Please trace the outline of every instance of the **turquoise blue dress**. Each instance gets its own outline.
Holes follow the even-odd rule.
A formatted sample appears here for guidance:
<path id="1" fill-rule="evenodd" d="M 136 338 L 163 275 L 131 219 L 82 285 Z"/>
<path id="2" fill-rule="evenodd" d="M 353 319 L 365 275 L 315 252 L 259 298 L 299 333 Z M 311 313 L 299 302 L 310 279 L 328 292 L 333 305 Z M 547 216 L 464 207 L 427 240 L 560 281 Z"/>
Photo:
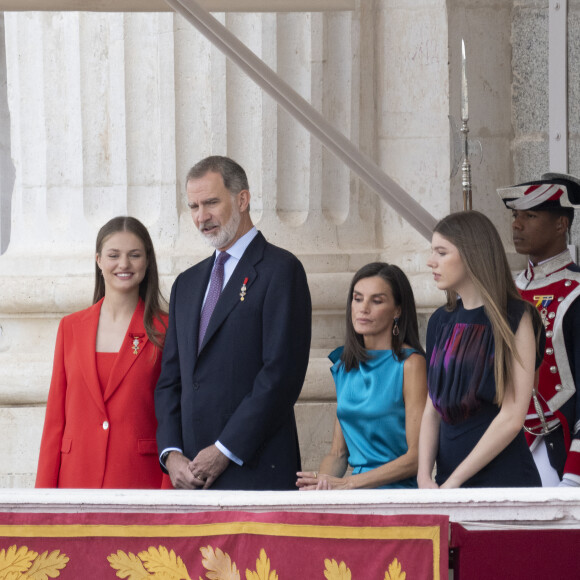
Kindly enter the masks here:
<path id="1" fill-rule="evenodd" d="M 404 360 L 416 351 L 412 349 L 403 349 L 402 360 L 395 360 L 391 350 L 367 351 L 372 358 L 347 372 L 340 358 L 344 347 L 339 347 L 328 356 L 333 363 L 331 369 L 337 392 L 337 415 L 349 452 L 348 462 L 353 468 L 353 474 L 369 471 L 385 464 L 405 454 L 408 450 L 405 426 L 405 409 L 403 395 L 403 372 Z M 380 487 L 381 489 L 404 488 L 417 488 L 416 476 Z"/>

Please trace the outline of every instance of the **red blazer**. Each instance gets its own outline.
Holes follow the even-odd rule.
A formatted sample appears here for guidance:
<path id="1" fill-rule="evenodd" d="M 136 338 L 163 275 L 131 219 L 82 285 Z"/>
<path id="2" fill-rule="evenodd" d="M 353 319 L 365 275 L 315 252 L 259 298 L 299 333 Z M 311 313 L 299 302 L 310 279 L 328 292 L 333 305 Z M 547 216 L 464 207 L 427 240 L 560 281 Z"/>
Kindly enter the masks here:
<path id="1" fill-rule="evenodd" d="M 89 308 L 61 319 L 56 343 L 52 378 L 49 392 L 36 481 L 36 487 L 87 488 L 150 488 L 171 487 L 170 482 L 160 469 L 156 441 L 157 422 L 155 418 L 153 394 L 161 366 L 161 353 L 148 339 L 143 323 L 144 303 L 139 300 L 103 395 L 98 379 L 95 354 L 97 329 L 102 300 Z M 133 351 L 133 342 L 136 337 L 140 343 L 136 355 Z"/>

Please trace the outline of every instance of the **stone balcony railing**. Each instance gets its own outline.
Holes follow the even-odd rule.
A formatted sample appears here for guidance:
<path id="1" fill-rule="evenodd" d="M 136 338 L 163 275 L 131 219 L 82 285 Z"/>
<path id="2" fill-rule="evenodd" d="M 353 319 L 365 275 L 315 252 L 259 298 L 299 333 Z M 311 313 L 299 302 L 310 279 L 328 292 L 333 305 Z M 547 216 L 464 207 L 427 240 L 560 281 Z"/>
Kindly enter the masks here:
<path id="1" fill-rule="evenodd" d="M 93 513 L 97 512 L 142 513 L 184 513 L 231 510 L 257 512 L 275 511 L 396 515 L 414 515 L 429 514 L 448 515 L 451 522 L 459 523 L 468 529 L 580 529 L 580 489 L 568 488 L 492 488 L 481 489 L 425 490 L 375 490 L 296 492 L 204 491 L 200 492 L 173 490 L 169 491 L 129 490 L 35 489 L 0 489 L 0 513 L 12 512 L 35 513 Z"/>

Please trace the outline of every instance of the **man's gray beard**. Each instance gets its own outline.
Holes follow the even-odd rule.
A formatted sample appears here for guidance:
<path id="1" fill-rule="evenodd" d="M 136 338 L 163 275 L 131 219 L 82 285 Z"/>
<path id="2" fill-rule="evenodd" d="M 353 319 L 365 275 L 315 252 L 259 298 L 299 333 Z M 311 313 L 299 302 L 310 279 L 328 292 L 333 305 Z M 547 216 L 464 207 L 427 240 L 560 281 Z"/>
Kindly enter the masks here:
<path id="1" fill-rule="evenodd" d="M 219 233 L 215 235 L 207 235 L 200 231 L 205 242 L 211 247 L 218 249 L 228 245 L 235 236 L 241 221 L 241 213 L 235 208 L 229 221 L 219 229 Z"/>

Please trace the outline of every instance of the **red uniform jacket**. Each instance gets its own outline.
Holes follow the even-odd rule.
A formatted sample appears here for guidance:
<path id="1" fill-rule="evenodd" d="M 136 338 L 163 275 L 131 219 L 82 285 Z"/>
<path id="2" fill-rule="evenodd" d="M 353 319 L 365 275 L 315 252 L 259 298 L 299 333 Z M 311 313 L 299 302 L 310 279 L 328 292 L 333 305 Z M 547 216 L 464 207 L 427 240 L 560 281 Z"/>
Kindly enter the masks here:
<path id="1" fill-rule="evenodd" d="M 162 475 L 158 459 L 153 393 L 161 366 L 161 353 L 148 339 L 143 323 L 144 303 L 139 300 L 103 395 L 98 378 L 96 364 L 96 336 L 102 300 L 90 308 L 64 317 L 60 324 L 57 337 L 52 378 L 49 392 L 36 481 L 36 487 L 87 488 L 150 488 L 171 487 L 167 477 Z M 133 348 L 136 340 L 139 347 Z"/>
<path id="2" fill-rule="evenodd" d="M 580 268 L 573 262 L 569 252 L 565 251 L 535 267 L 531 265 L 517 277 L 516 284 L 523 298 L 536 305 L 543 317 L 546 329 L 546 346 L 543 363 L 540 369 L 538 389 L 540 403 L 549 426 L 562 423 L 564 454 L 558 452 L 556 441 L 547 439 L 546 447 L 552 466 L 560 472 L 571 475 L 576 479 L 580 476 L 580 336 L 579 332 L 580 310 Z M 524 426 L 537 429 L 540 422 L 532 400 Z M 527 434 L 529 446 L 534 444 L 535 437 Z"/>

